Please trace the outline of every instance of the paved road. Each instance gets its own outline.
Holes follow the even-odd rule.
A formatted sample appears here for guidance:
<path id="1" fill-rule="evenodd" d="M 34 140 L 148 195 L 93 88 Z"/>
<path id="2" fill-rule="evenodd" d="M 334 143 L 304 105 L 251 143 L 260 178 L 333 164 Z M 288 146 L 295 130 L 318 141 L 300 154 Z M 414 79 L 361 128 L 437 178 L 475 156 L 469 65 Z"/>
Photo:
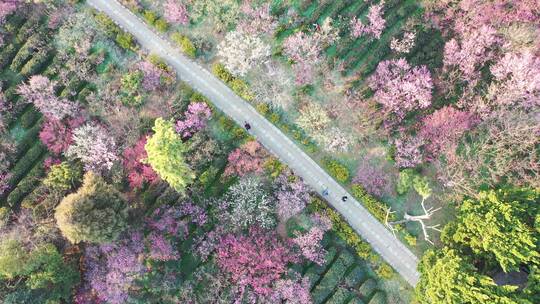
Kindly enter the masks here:
<path id="1" fill-rule="evenodd" d="M 256 137 L 265 147 L 277 156 L 303 178 L 305 182 L 321 193 L 323 188 L 328 188 L 329 194 L 326 199 L 337 211 L 341 213 L 356 231 L 399 273 L 414 287 L 418 281 L 419 275 L 416 269 L 418 262 L 417 257 L 363 207 L 342 187 L 335 181 L 285 135 L 261 115 L 251 106 L 205 69 L 184 56 L 165 39 L 154 32 L 132 13 L 121 5 L 115 0 L 87 0 L 88 4 L 110 16 L 113 20 L 125 30 L 131 33 L 145 49 L 160 56 L 177 70 L 179 78 L 185 81 L 212 101 L 214 105 L 241 125 L 248 121 L 252 127 L 250 133 Z M 346 194 L 349 198 L 348 203 L 343 203 L 340 198 Z"/>

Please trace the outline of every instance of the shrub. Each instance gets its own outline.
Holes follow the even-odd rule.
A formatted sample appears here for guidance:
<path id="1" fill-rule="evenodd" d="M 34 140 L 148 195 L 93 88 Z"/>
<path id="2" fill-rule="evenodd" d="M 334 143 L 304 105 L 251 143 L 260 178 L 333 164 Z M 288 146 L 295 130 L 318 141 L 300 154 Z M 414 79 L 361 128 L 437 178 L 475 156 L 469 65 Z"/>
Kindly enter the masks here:
<path id="1" fill-rule="evenodd" d="M 45 147 L 39 142 L 32 146 L 27 152 L 15 165 L 11 171 L 12 175 L 10 181 L 10 185 L 14 186 L 21 180 L 34 165 L 46 151 Z"/>
<path id="2" fill-rule="evenodd" d="M 349 179 L 350 178 L 350 174 L 349 169 L 338 161 L 333 159 L 327 158 L 326 157 L 323 161 L 324 166 L 326 167 L 330 174 L 340 182 L 342 183 L 346 183 Z"/>
<path id="3" fill-rule="evenodd" d="M 385 280 L 388 280 L 392 278 L 395 274 L 391 266 L 386 263 L 381 263 L 377 268 L 375 271 L 379 277 Z"/>
<path id="4" fill-rule="evenodd" d="M 23 199 L 27 195 L 34 189 L 39 182 L 39 179 L 44 175 L 44 169 L 42 163 L 37 163 L 24 178 L 20 181 L 15 189 L 13 189 L 7 198 L 7 202 L 9 206 L 17 206 Z"/>
<path id="5" fill-rule="evenodd" d="M 115 240 L 126 227 L 127 213 L 127 204 L 121 193 L 108 184 L 99 176 L 89 171 L 84 176 L 83 184 L 76 193 L 71 194 L 65 197 L 56 209 L 55 216 L 58 227 L 64 236 L 72 243 L 78 243 L 82 241 L 101 243 L 109 242 Z"/>
<path id="6" fill-rule="evenodd" d="M 401 171 L 400 172 L 398 181 L 396 185 L 396 190 L 398 194 L 402 195 L 406 193 L 411 189 L 414 177 L 416 176 L 416 174 L 414 170 L 409 168 L 410 169 L 405 169 Z"/>
<path id="7" fill-rule="evenodd" d="M 371 212 L 379 221 L 384 222 L 386 216 L 387 206 L 366 192 L 366 191 L 361 185 L 357 184 L 352 184 L 352 193 L 355 198 L 361 202 L 363 206 Z M 390 215 L 388 220 L 392 220 L 392 215 Z"/>
<path id="8" fill-rule="evenodd" d="M 121 32 L 116 35 L 116 39 L 115 40 L 119 45 L 121 47 L 126 50 L 130 50 L 134 51 L 136 50 L 136 46 L 134 41 L 134 37 L 130 34 L 125 32 Z"/>
<path id="9" fill-rule="evenodd" d="M 177 32 L 176 32 L 171 35 L 171 39 L 179 46 L 184 54 L 191 58 L 195 58 L 196 56 L 197 49 L 196 48 L 192 42 L 188 37 Z"/>
<path id="10" fill-rule="evenodd" d="M 158 17 L 156 15 L 153 11 L 147 10 L 143 13 L 144 20 L 145 19 L 149 24 L 154 25 Z"/>
<path id="11" fill-rule="evenodd" d="M 169 25 L 166 20 L 160 18 L 155 21 L 154 25 L 159 32 L 163 33 L 167 31 L 169 27 Z"/>
<path id="12" fill-rule="evenodd" d="M 43 180 L 43 184 L 48 187 L 49 191 L 56 192 L 62 192 L 67 191 L 71 189 L 79 183 L 82 178 L 82 169 L 80 166 L 68 163 L 69 162 L 62 162 L 62 163 L 51 166 L 46 178 Z"/>

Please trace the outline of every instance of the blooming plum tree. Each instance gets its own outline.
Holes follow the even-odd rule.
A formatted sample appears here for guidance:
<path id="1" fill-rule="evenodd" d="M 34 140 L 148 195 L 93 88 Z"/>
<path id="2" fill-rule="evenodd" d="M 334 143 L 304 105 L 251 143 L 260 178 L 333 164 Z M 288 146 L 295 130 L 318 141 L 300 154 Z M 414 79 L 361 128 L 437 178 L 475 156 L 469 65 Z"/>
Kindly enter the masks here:
<path id="1" fill-rule="evenodd" d="M 147 157 L 146 151 L 144 148 L 146 144 L 147 140 L 147 136 L 142 136 L 133 147 L 126 148 L 123 153 L 123 166 L 127 172 L 129 183 L 131 188 L 141 188 L 144 182 L 153 183 L 157 182 L 159 178 L 156 173 L 151 166 L 145 163 L 144 161 Z"/>
<path id="2" fill-rule="evenodd" d="M 383 105 L 385 111 L 395 114 L 399 120 L 404 118 L 406 114 L 413 110 L 426 108 L 430 106 L 432 97 L 431 93 L 433 86 L 430 72 L 426 66 L 416 67 L 411 67 L 404 58 L 401 59 L 384 61 L 379 64 L 374 74 L 369 78 L 368 83 L 371 89 L 375 90 L 374 99 Z"/>
<path id="3" fill-rule="evenodd" d="M 254 35 L 237 30 L 227 33 L 223 41 L 218 46 L 218 56 L 222 58 L 222 61 L 226 68 L 235 76 L 244 76 L 254 67 L 264 63 L 270 55 L 270 46 L 267 44 L 260 38 Z"/>
<path id="4" fill-rule="evenodd" d="M 351 35 L 356 38 L 366 34 L 373 36 L 374 38 L 379 39 L 386 25 L 386 21 L 383 17 L 384 0 L 379 3 L 380 4 L 373 5 L 369 8 L 367 16 L 368 21 L 367 25 L 363 24 L 360 20 L 355 17 L 352 18 L 350 23 L 351 29 Z"/>
<path id="5" fill-rule="evenodd" d="M 18 94 L 19 94 L 29 102 L 34 104 L 38 108 L 41 113 L 50 118 L 60 120 L 67 116 L 73 116 L 78 113 L 78 106 L 70 101 L 56 97 L 54 91 L 55 82 L 50 81 L 46 76 L 36 75 L 30 78 L 27 83 L 20 84 L 17 89 Z"/>
<path id="6" fill-rule="evenodd" d="M 187 25 L 189 22 L 189 17 L 187 9 L 184 3 L 179 0 L 167 0 L 163 5 L 164 16 L 167 21 L 173 24 L 182 25 Z"/>
<path id="7" fill-rule="evenodd" d="M 240 286 L 242 291 L 250 286 L 257 295 L 268 296 L 272 291 L 272 287 L 287 271 L 287 264 L 298 260 L 297 256 L 292 252 L 280 241 L 275 233 L 265 231 L 260 228 L 254 226 L 250 228 L 247 236 L 230 234 L 226 235 L 221 239 L 217 249 L 217 260 L 218 264 L 231 278 L 233 282 Z"/>
<path id="8" fill-rule="evenodd" d="M 106 129 L 93 123 L 87 123 L 74 130 L 72 136 L 73 144 L 66 150 L 65 155 L 69 158 L 79 158 L 84 164 L 85 169 L 91 171 L 96 171 L 109 170 L 118 158 L 116 154 L 116 146 L 113 138 L 108 135 Z"/>
<path id="9" fill-rule="evenodd" d="M 277 214 L 282 221 L 286 221 L 290 218 L 300 213 L 306 206 L 310 198 L 308 187 L 303 182 L 299 177 L 293 175 L 283 174 L 276 179 L 276 186 L 277 190 L 276 194 L 277 200 Z"/>
<path id="10" fill-rule="evenodd" d="M 202 129 L 206 126 L 207 122 L 211 117 L 211 111 L 207 104 L 203 102 L 194 102 L 189 105 L 187 110 L 184 114 L 184 120 L 177 121 L 176 126 L 176 131 L 185 139 L 192 137 L 195 133 Z"/>
<path id="11" fill-rule="evenodd" d="M 225 177 L 233 175 L 243 176 L 250 173 L 262 173 L 264 169 L 263 167 L 264 163 L 268 156 L 268 154 L 260 144 L 256 141 L 249 141 L 242 145 L 241 147 L 234 150 L 228 155 L 228 164 L 224 172 Z"/>

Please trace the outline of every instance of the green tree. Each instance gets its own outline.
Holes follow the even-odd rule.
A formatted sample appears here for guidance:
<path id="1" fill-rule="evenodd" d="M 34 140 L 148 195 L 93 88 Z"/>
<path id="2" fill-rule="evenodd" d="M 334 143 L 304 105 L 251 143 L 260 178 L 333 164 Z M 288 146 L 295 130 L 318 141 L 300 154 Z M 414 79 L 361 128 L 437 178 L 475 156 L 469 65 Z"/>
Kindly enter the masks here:
<path id="1" fill-rule="evenodd" d="M 53 244 L 42 244 L 30 251 L 19 241 L 12 238 L 6 238 L 0 244 L 0 281 L 5 280 L 11 280 L 16 284 L 22 283 L 22 286 L 16 286 L 16 291 L 9 295 L 4 299 L 6 303 L 60 303 L 61 300 L 69 301 L 73 287 L 79 283 L 80 276 L 74 265 L 65 262 L 62 256 Z M 19 279 L 14 282 L 13 279 Z"/>
<path id="2" fill-rule="evenodd" d="M 171 187 L 178 192 L 183 193 L 186 187 L 194 179 L 194 174 L 187 164 L 183 155 L 187 148 L 182 141 L 180 137 L 176 132 L 172 123 L 161 118 L 157 118 L 153 129 L 154 135 L 149 138 L 145 146 L 146 151 L 148 156 L 147 161 L 163 180 L 167 181 Z"/>
<path id="3" fill-rule="evenodd" d="M 486 276 L 479 274 L 476 269 L 455 250 L 447 247 L 438 251 L 431 250 L 425 253 L 419 264 L 419 270 L 422 276 L 416 287 L 416 297 L 419 302 L 423 304 L 456 304 L 460 303 L 467 304 L 513 304 L 518 303 L 511 298 L 511 294 L 515 289 L 515 287 L 506 286 L 500 287 L 496 285 L 492 279 Z"/>
<path id="4" fill-rule="evenodd" d="M 57 192 L 61 192 L 70 190 L 79 183 L 82 178 L 82 168 L 77 165 L 73 165 L 67 162 L 62 162 L 62 163 L 51 166 L 46 178 L 43 180 L 43 184 L 51 191 Z"/>
<path id="5" fill-rule="evenodd" d="M 109 242 L 116 239 L 126 226 L 127 214 L 127 204 L 121 193 L 108 184 L 99 176 L 91 172 L 87 172 L 84 177 L 83 183 L 77 192 L 69 195 L 64 198 L 56 209 L 55 216 L 58 226 L 64 236 L 73 243 L 84 241 L 100 243 Z"/>
<path id="6" fill-rule="evenodd" d="M 429 183 L 427 177 L 422 177 L 418 175 L 416 176 L 415 176 L 412 182 L 412 185 L 415 190 L 422 198 L 424 200 L 431 196 L 432 191 L 429 185 Z"/>
<path id="7" fill-rule="evenodd" d="M 475 254 L 485 255 L 487 259 L 494 258 L 498 262 L 504 271 L 516 269 L 520 264 L 534 263 L 540 265 L 540 255 L 538 251 L 539 233 L 534 228 L 534 222 L 539 210 L 538 206 L 539 192 L 523 189 L 502 189 L 480 192 L 477 199 L 468 199 L 464 201 L 458 210 L 457 220 L 453 223 L 446 226 L 443 233 L 444 240 L 470 247 Z"/>

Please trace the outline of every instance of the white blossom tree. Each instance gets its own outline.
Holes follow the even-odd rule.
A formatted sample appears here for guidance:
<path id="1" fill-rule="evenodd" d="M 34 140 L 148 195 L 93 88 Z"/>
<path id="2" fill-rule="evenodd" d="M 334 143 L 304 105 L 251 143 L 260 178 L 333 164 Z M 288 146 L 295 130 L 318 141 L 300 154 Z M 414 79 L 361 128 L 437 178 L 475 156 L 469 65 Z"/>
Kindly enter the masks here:
<path id="1" fill-rule="evenodd" d="M 265 62 L 271 53 L 270 46 L 261 39 L 259 37 L 239 31 L 231 31 L 226 35 L 224 40 L 218 45 L 218 55 L 227 69 L 235 76 L 244 76 L 254 67 Z"/>
<path id="2" fill-rule="evenodd" d="M 106 130 L 102 127 L 93 123 L 88 123 L 74 130 L 72 135 L 73 143 L 67 150 L 65 153 L 66 157 L 80 159 L 84 164 L 86 171 L 96 171 L 109 170 L 118 158 L 115 153 L 116 145 L 113 138 L 108 135 Z"/>

